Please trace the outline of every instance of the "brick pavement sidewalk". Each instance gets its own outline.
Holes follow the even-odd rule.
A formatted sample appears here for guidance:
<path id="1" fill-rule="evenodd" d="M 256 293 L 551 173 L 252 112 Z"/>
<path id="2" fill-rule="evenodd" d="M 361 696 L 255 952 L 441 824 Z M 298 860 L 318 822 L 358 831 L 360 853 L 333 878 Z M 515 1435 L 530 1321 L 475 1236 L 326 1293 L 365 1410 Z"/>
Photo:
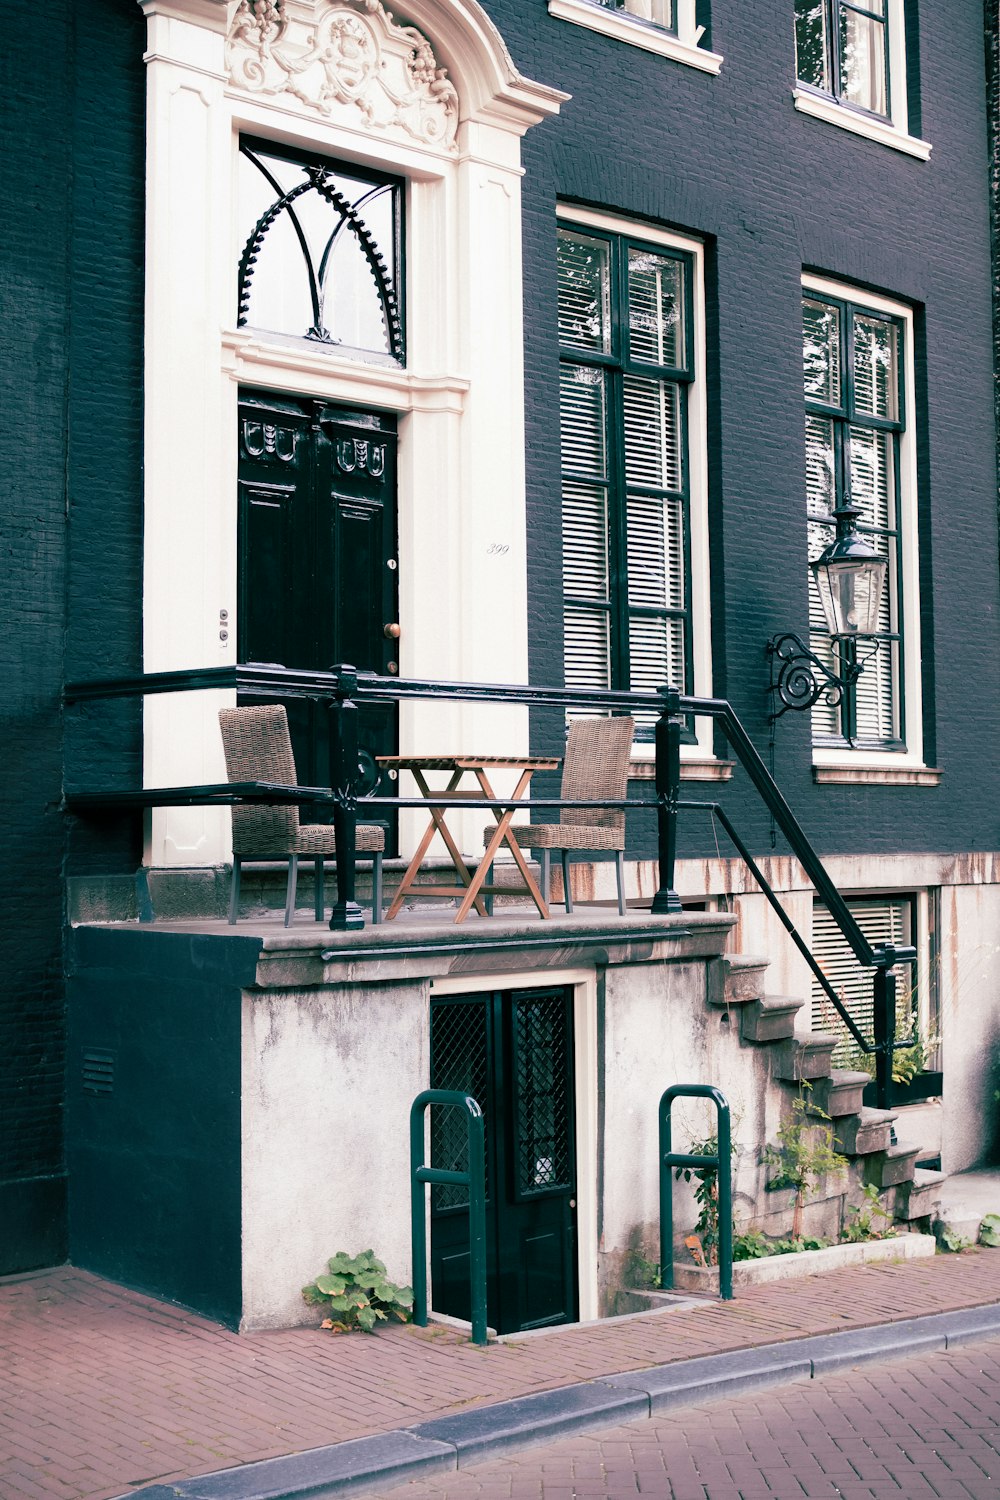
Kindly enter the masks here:
<path id="1" fill-rule="evenodd" d="M 238 1335 L 182 1309 L 144 1297 L 70 1267 L 0 1282 L 0 1492 L 5 1500 L 108 1500 L 141 1485 L 172 1480 L 389 1430 L 478 1405 L 652 1365 L 809 1335 L 892 1322 L 922 1314 L 1000 1303 L 1000 1251 L 979 1249 L 955 1256 L 861 1267 L 742 1291 L 732 1304 L 712 1302 L 656 1314 L 549 1332 L 479 1350 L 445 1327 L 385 1329 L 375 1336 L 334 1337 L 312 1328 Z"/>

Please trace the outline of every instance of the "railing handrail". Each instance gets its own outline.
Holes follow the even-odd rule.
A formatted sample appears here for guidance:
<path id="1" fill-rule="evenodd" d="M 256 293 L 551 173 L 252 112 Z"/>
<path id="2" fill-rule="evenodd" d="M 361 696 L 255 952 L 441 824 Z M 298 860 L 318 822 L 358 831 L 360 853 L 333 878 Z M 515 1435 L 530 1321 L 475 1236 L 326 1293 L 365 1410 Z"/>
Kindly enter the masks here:
<path id="1" fill-rule="evenodd" d="M 320 698 L 336 709 L 354 701 L 399 701 L 412 698 L 513 704 L 523 707 L 589 708 L 606 712 L 656 713 L 656 783 L 660 884 L 652 905 L 655 913 L 681 910 L 673 885 L 678 810 L 680 721 L 691 716 L 715 721 L 862 967 L 876 969 L 876 1052 L 884 1075 L 894 1038 L 882 1036 L 895 979 L 890 972 L 895 963 L 915 960 L 915 950 L 886 943 L 873 945 L 858 924 L 728 700 L 683 695 L 666 686 L 656 692 L 538 687 L 522 684 L 472 683 L 433 679 L 383 677 L 342 664 L 326 672 L 303 671 L 275 664 L 240 664 L 71 682 L 63 689 L 66 703 L 194 690 L 243 690 L 275 696 Z M 338 900 L 330 926 L 358 926 L 361 919 L 353 899 L 353 867 L 356 760 L 336 729 L 331 734 L 331 781 L 338 844 L 350 869 L 341 887 L 341 860 L 338 864 Z M 406 805 L 402 799 L 368 798 L 362 804 L 366 813 L 378 806 Z M 532 800 L 535 807 L 564 805 L 558 799 Z M 821 981 L 843 1016 L 845 1011 L 821 976 Z M 890 1087 L 880 1075 L 880 1097 Z M 849 1021 L 849 1028 L 857 1040 L 857 1028 Z"/>

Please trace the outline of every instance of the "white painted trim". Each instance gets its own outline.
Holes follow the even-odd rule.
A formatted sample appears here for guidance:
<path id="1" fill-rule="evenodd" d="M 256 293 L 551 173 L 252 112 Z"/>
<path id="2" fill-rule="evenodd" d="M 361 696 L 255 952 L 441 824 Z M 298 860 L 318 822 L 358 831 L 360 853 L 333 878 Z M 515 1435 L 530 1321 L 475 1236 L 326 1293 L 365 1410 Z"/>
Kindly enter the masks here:
<path id="1" fill-rule="evenodd" d="M 598 1316 L 598 1154 L 597 1147 L 599 1095 L 597 1021 L 597 980 L 595 970 L 559 969 L 452 976 L 430 979 L 430 995 L 477 994 L 485 990 L 535 989 L 562 984 L 574 987 L 574 1104 L 576 1127 L 576 1192 L 579 1322 L 594 1321 Z"/>
<path id="2" fill-rule="evenodd" d="M 894 316 L 904 323 L 903 376 L 904 430 L 900 434 L 899 455 L 900 469 L 899 478 L 900 586 L 903 621 L 903 678 L 896 688 L 902 690 L 905 719 L 903 730 L 905 751 L 854 751 L 840 746 L 833 748 L 813 747 L 812 757 L 814 766 L 842 766 L 878 768 L 923 768 L 921 653 L 919 594 L 918 479 L 916 452 L 916 413 L 914 359 L 914 321 L 912 308 L 896 300 L 823 277 L 803 275 L 803 291 L 824 294 Z"/>
<path id="3" fill-rule="evenodd" d="M 714 75 L 719 74 L 724 60 L 722 56 L 699 46 L 698 41 L 703 29 L 694 26 L 694 0 L 678 0 L 678 34 L 670 33 L 625 12 L 611 10 L 591 0 L 548 0 L 548 12 L 552 16 Z"/>
<path id="4" fill-rule="evenodd" d="M 893 124 L 859 112 L 829 96 L 820 95 L 804 88 L 795 88 L 792 95 L 796 110 L 844 130 L 871 140 L 924 161 L 929 159 L 932 149 L 931 144 L 896 128 Z"/>
<path id="5" fill-rule="evenodd" d="M 692 590 L 691 613 L 693 682 L 687 687 L 691 696 L 712 697 L 710 581 L 710 542 L 708 512 L 707 367 L 705 290 L 704 283 L 704 246 L 701 241 L 662 228 L 563 202 L 556 207 L 558 220 L 640 239 L 691 254 L 693 261 L 692 295 L 695 378 L 688 387 L 688 434 L 689 510 Z M 695 744 L 681 746 L 681 758 L 702 762 L 713 759 L 713 720 L 699 717 L 695 722 Z M 636 745 L 633 753 L 637 760 L 644 759 L 649 747 Z"/>
<path id="6" fill-rule="evenodd" d="M 406 18 L 424 30 L 458 92 L 458 138 L 435 145 L 398 131 L 367 130 L 350 109 L 328 115 L 288 92 L 268 95 L 234 85 L 226 54 L 227 5 L 210 0 L 141 0 L 148 19 L 144 571 L 144 664 L 146 671 L 237 662 L 236 411 L 239 385 L 381 408 L 399 417 L 398 485 L 401 670 L 404 675 L 504 682 L 527 682 L 527 591 L 521 266 L 520 137 L 531 124 L 556 111 L 566 95 L 519 74 L 496 27 L 476 0 L 412 0 Z M 244 131 L 399 175 L 406 181 L 408 367 L 358 361 L 235 327 L 235 271 L 241 248 L 236 197 L 239 134 Z M 216 713 L 225 696 L 205 693 L 152 699 L 145 708 L 144 784 L 161 785 L 225 780 Z M 405 705 L 400 715 L 401 749 L 430 751 L 487 744 L 494 753 L 522 753 L 527 747 L 527 712 L 516 707 Z M 157 809 L 152 813 L 146 859 L 154 865 L 197 866 L 224 863 L 231 851 L 228 813 L 218 809 Z M 464 846 L 481 847 L 481 820 L 455 830 Z M 416 813 L 402 818 L 403 847 L 411 846 L 424 819 Z M 325 12 L 329 0 L 302 0 L 295 17 Z M 219 638 L 222 609 L 227 611 L 228 640 Z"/>

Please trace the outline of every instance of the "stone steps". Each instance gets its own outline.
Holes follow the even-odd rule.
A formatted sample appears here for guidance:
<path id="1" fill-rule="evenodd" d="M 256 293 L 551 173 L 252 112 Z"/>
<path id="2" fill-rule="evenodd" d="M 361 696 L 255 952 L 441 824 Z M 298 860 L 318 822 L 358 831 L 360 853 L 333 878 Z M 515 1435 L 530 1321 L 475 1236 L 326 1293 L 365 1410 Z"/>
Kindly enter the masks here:
<path id="1" fill-rule="evenodd" d="M 775 995 L 763 995 L 743 1004 L 740 1013 L 740 1031 L 744 1041 L 761 1044 L 787 1039 L 794 1036 L 796 1016 L 804 1003 L 800 998 Z"/>
<path id="2" fill-rule="evenodd" d="M 893 1129 L 896 1112 L 864 1107 L 863 1094 L 871 1079 L 867 1073 L 833 1067 L 833 1055 L 839 1039 L 821 1032 L 795 1034 L 796 1020 L 804 1002 L 801 998 L 766 993 L 767 959 L 754 955 L 732 954 L 715 961 L 710 968 L 708 996 L 711 1006 L 738 1008 L 740 1038 L 745 1044 L 766 1046 L 770 1051 L 771 1075 L 775 1082 L 793 1087 L 808 1084 L 808 1104 L 829 1118 L 835 1149 L 852 1160 L 851 1171 L 856 1187 L 850 1191 L 853 1198 L 864 1184 L 875 1184 L 886 1208 L 899 1223 L 908 1224 L 934 1219 L 944 1175 L 915 1168 L 920 1149 L 895 1144 Z"/>
<path id="3" fill-rule="evenodd" d="M 777 1044 L 772 1050 L 772 1076 L 777 1080 L 791 1082 L 812 1081 L 830 1076 L 832 1069 L 832 1056 L 837 1044 L 836 1038 L 823 1033 L 807 1033 Z"/>
<path id="4" fill-rule="evenodd" d="M 944 1173 L 924 1168 L 915 1168 L 912 1181 L 902 1183 L 895 1189 L 894 1216 L 898 1222 L 907 1222 L 937 1218 L 940 1206 L 941 1188 L 946 1179 Z"/>
<path id="5" fill-rule="evenodd" d="M 828 1077 L 817 1077 L 813 1083 L 810 1102 L 832 1119 L 841 1118 L 859 1114 L 863 1107 L 863 1091 L 870 1081 L 868 1073 L 834 1068 Z"/>
<path id="6" fill-rule="evenodd" d="M 879 1189 L 894 1187 L 914 1180 L 915 1164 L 921 1148 L 898 1145 L 890 1145 L 885 1151 L 877 1152 L 864 1159 L 866 1181 L 874 1182 Z"/>
<path id="7" fill-rule="evenodd" d="M 707 999 L 711 1006 L 740 1006 L 759 999 L 764 995 L 764 977 L 769 966 L 768 958 L 739 954 L 723 956 L 709 965 Z"/>
<path id="8" fill-rule="evenodd" d="M 862 1107 L 857 1113 L 836 1119 L 834 1129 L 834 1140 L 837 1149 L 848 1156 L 861 1156 L 887 1150 L 891 1144 L 892 1122 L 897 1118 L 893 1112 Z"/>

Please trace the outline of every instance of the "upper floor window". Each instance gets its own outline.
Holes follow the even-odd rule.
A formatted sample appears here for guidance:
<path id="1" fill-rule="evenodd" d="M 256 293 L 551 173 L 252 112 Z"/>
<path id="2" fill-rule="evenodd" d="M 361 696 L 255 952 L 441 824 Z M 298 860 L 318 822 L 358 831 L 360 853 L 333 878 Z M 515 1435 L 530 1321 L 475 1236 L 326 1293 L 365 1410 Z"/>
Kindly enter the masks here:
<path id="1" fill-rule="evenodd" d="M 807 283 L 803 301 L 803 348 L 805 397 L 806 491 L 810 559 L 817 557 L 835 536 L 833 512 L 849 498 L 860 508 L 858 527 L 872 547 L 888 559 L 888 574 L 881 605 L 877 652 L 836 703 L 823 697 L 812 711 L 814 744 L 836 754 L 838 747 L 871 752 L 916 752 L 920 742 L 916 557 L 915 450 L 912 416 L 912 321 L 908 311 L 879 299 L 864 303 L 835 295 L 832 286 Z M 810 581 L 810 627 L 812 648 L 835 670 L 837 664 L 814 580 Z M 851 660 L 859 647 L 849 640 L 842 647 Z"/>
<path id="2" fill-rule="evenodd" d="M 640 229 L 614 234 L 596 226 L 563 224 L 559 233 L 559 332 L 561 348 L 561 406 L 565 680 L 568 687 L 655 689 L 668 682 L 683 691 L 694 691 L 695 612 L 706 608 L 707 570 L 704 537 L 704 422 L 700 390 L 692 397 L 702 358 L 695 323 L 701 248 L 648 240 Z M 647 737 L 651 726 L 641 724 L 637 738 Z"/>
<path id="3" fill-rule="evenodd" d="M 401 301 L 402 193 L 399 181 L 270 143 L 243 138 L 239 147 L 239 214 L 243 245 L 238 278 L 238 323 L 281 336 L 303 338 L 362 359 L 404 362 L 404 343 Z"/>
<path id="4" fill-rule="evenodd" d="M 889 117 L 889 68 L 886 0 L 863 0 L 859 5 L 842 0 L 795 0 L 797 77 L 799 81 L 874 115 Z"/>
<path id="5" fill-rule="evenodd" d="M 610 10 L 617 11 L 652 24 L 670 32 L 676 32 L 675 0 L 597 0 Z"/>
<path id="6" fill-rule="evenodd" d="M 703 0 L 547 0 L 550 15 L 713 74 L 720 72 L 723 58 L 709 48 L 706 25 L 699 20 L 700 13 L 707 20 L 708 5 Z"/>
<path id="7" fill-rule="evenodd" d="M 911 131 L 911 102 L 908 98 L 906 20 L 904 0 L 795 0 L 796 88 L 794 98 L 796 109 L 924 160 L 929 157 L 931 146 Z"/>

